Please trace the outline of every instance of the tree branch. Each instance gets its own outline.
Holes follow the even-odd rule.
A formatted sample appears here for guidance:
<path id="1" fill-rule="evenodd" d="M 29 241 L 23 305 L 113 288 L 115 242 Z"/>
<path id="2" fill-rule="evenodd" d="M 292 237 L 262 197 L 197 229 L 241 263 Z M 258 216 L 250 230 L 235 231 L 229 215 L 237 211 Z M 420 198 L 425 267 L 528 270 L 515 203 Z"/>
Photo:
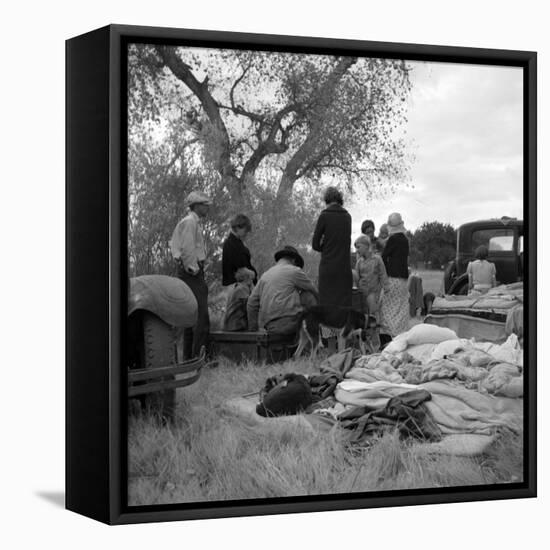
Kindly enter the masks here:
<path id="1" fill-rule="evenodd" d="M 188 146 L 193 144 L 199 141 L 198 137 L 188 140 L 182 144 L 178 147 L 176 149 L 172 158 L 169 162 L 165 167 L 164 172 L 164 177 L 166 177 L 169 171 L 174 164 Z"/>
<path id="2" fill-rule="evenodd" d="M 175 47 L 161 46 L 155 46 L 156 51 L 164 63 L 177 78 L 184 83 L 199 100 L 209 120 L 218 133 L 220 150 L 217 160 L 215 164 L 217 170 L 226 184 L 240 195 L 242 194 L 242 190 L 235 176 L 235 169 L 230 160 L 230 141 L 227 129 L 221 117 L 219 106 L 211 94 L 208 88 L 208 77 L 201 84 L 193 74 L 190 66 L 183 62 L 176 52 Z"/>
<path id="3" fill-rule="evenodd" d="M 297 108 L 296 104 L 289 104 L 276 113 L 268 135 L 265 140 L 261 140 L 261 135 L 257 147 L 251 156 L 245 164 L 242 171 L 240 179 L 244 182 L 249 177 L 254 174 L 256 170 L 264 158 L 271 154 L 280 154 L 286 152 L 288 148 L 287 139 L 291 128 L 283 129 L 281 124 L 284 117 L 292 112 L 295 112 Z M 277 133 L 281 130 L 281 140 L 276 142 Z"/>
<path id="4" fill-rule="evenodd" d="M 323 128 L 326 117 L 339 84 L 342 79 L 350 67 L 357 62 L 357 57 L 341 57 L 324 83 L 319 89 L 317 97 L 322 98 L 317 104 L 312 117 L 313 123 L 307 136 L 303 143 L 289 160 L 282 174 L 277 193 L 277 200 L 282 200 L 289 195 L 295 182 L 298 178 L 299 171 L 315 152 L 322 140 Z"/>

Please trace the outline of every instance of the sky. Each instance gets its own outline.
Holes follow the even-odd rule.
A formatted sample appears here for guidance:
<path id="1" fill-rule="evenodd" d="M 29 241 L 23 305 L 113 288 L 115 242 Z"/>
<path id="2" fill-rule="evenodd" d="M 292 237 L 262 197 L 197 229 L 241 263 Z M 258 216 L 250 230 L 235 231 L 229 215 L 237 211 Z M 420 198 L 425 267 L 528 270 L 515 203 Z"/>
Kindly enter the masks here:
<path id="1" fill-rule="evenodd" d="M 345 205 L 352 215 L 354 236 L 359 235 L 361 222 L 368 218 L 375 220 L 376 232 L 391 212 L 401 212 L 406 228 L 413 231 L 425 221 L 439 221 L 457 226 L 466 222 L 491 217 L 509 216 L 523 218 L 523 175 L 522 68 L 462 64 L 410 62 L 412 85 L 406 129 L 407 151 L 415 157 L 411 166 L 409 187 L 402 186 L 392 197 L 368 201 L 359 195 Z"/>

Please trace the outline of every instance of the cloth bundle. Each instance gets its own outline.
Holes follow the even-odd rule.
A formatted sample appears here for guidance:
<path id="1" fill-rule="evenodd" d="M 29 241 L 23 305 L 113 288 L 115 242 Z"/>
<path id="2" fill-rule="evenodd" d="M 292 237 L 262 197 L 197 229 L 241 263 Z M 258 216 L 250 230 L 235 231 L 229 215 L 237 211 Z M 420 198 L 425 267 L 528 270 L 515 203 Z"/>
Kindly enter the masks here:
<path id="1" fill-rule="evenodd" d="M 338 416 L 342 428 L 353 431 L 347 440 L 352 443 L 360 443 L 376 433 L 397 427 L 402 437 L 412 437 L 428 441 L 439 441 L 441 437 L 441 432 L 424 403 L 431 399 L 430 393 L 425 390 L 416 389 L 392 398 L 382 407 L 374 410 L 364 406 L 359 406 L 351 409 Z"/>

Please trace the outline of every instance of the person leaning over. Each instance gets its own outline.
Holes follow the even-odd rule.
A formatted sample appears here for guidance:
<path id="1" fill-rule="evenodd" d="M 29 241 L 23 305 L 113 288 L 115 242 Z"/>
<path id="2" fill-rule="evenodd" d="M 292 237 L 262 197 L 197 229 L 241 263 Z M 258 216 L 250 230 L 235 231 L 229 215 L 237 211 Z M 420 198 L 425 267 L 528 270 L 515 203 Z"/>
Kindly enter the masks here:
<path id="1" fill-rule="evenodd" d="M 473 295 L 486 293 L 491 288 L 496 286 L 496 267 L 494 263 L 487 261 L 488 253 L 488 249 L 486 245 L 481 245 L 476 249 L 475 254 L 476 260 L 468 263 L 467 269 L 469 294 Z"/>
<path id="2" fill-rule="evenodd" d="M 202 346 L 207 347 L 209 332 L 208 289 L 204 274 L 204 265 L 206 258 L 206 251 L 204 242 L 203 229 L 200 222 L 207 215 L 211 201 L 204 193 L 194 191 L 189 194 L 186 200 L 186 204 L 190 212 L 179 222 L 174 230 L 170 243 L 171 252 L 176 262 L 177 270 L 177 276 L 189 286 L 196 298 L 198 306 L 198 313 L 197 322 L 194 328 L 188 328 L 184 330 L 184 352 L 186 359 L 199 355 Z"/>
<path id="3" fill-rule="evenodd" d="M 294 334 L 297 330 L 301 313 L 303 309 L 300 293 L 304 291 L 311 293 L 317 299 L 318 295 L 316 287 L 302 270 L 304 263 L 303 259 L 294 247 L 287 246 L 275 253 L 276 264 L 263 274 L 249 297 L 247 305 L 248 319 L 248 327 L 251 332 L 263 329 L 270 333 L 283 334 Z"/>
<path id="4" fill-rule="evenodd" d="M 254 285 L 257 280 L 257 272 L 251 263 L 251 254 L 244 242 L 252 229 L 250 218 L 243 214 L 238 214 L 231 219 L 230 223 L 231 229 L 229 234 L 223 243 L 222 256 L 222 285 L 227 286 L 235 283 L 236 279 L 235 275 L 238 269 L 242 268 L 246 268 L 254 272 Z"/>

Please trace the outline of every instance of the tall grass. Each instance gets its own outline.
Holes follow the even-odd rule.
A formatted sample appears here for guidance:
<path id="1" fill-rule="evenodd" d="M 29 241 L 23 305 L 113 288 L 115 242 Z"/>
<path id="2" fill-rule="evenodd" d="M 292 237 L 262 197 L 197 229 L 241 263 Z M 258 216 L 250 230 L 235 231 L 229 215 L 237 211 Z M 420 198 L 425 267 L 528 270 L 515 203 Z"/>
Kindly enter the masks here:
<path id="1" fill-rule="evenodd" d="M 522 436 L 505 432 L 486 455 L 472 458 L 426 455 L 409 442 L 401 441 L 396 433 L 387 433 L 364 448 L 347 448 L 339 428 L 319 435 L 292 424 L 267 423 L 261 427 L 253 427 L 241 419 L 225 411 L 221 406 L 225 400 L 259 390 L 268 376 L 283 372 L 313 373 L 318 369 L 306 359 L 271 366 L 248 363 L 239 366 L 225 360 L 216 368 L 206 370 L 197 384 L 178 390 L 178 414 L 174 425 L 164 425 L 154 418 L 138 414 L 129 418 L 129 505 L 193 502 L 326 494 L 414 488 L 443 487 L 514 482 L 522 480 Z"/>

